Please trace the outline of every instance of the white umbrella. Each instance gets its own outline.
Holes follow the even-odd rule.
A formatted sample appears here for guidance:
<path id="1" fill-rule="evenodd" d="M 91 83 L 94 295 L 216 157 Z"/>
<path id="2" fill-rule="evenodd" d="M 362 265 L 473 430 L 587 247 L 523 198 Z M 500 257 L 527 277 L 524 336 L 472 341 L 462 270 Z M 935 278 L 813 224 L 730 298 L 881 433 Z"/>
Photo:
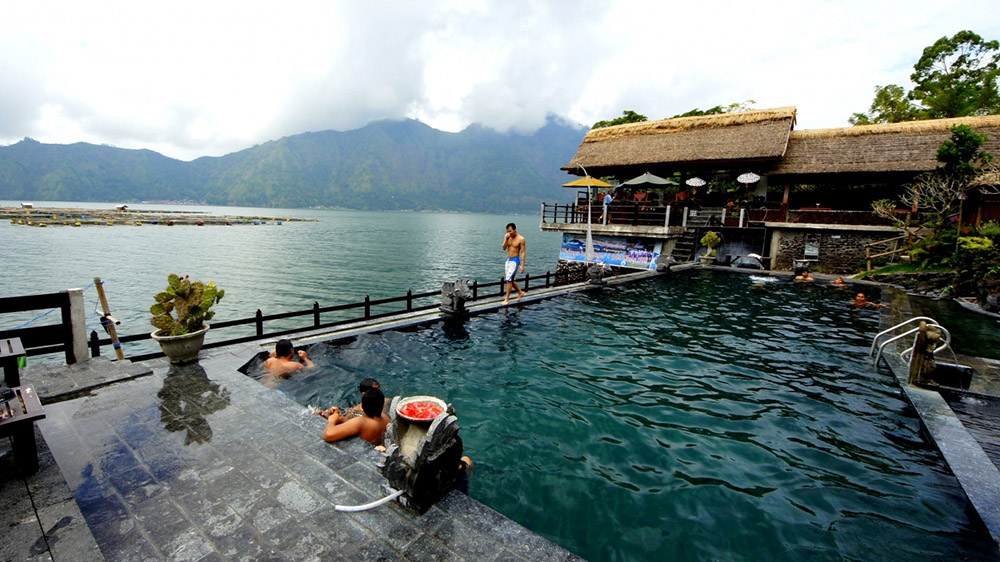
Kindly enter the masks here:
<path id="1" fill-rule="evenodd" d="M 685 184 L 692 187 L 700 187 L 706 185 L 707 183 L 705 180 L 698 177 L 692 177 L 685 181 Z"/>

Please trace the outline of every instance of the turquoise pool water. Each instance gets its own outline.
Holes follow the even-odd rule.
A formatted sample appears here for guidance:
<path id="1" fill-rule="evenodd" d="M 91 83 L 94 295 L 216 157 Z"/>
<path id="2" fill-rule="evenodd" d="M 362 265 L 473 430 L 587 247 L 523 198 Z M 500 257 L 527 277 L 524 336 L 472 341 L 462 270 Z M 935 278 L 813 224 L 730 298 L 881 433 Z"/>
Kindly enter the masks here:
<path id="1" fill-rule="evenodd" d="M 370 335 L 313 352 L 320 369 L 281 382 L 280 390 L 304 404 L 347 405 L 357 401 L 356 382 L 369 375 L 379 379 L 388 395 L 433 394 L 454 403 L 467 452 L 478 464 L 469 486 L 473 497 L 591 561 L 686 560 L 864 560 L 995 559 L 995 548 L 968 515 L 967 501 L 938 454 L 920 436 L 918 422 L 889 374 L 873 371 L 864 358 L 878 325 L 877 311 L 849 308 L 852 291 L 784 283 L 758 283 L 747 275 L 707 271 L 581 293 L 471 318 L 466 323 Z"/>

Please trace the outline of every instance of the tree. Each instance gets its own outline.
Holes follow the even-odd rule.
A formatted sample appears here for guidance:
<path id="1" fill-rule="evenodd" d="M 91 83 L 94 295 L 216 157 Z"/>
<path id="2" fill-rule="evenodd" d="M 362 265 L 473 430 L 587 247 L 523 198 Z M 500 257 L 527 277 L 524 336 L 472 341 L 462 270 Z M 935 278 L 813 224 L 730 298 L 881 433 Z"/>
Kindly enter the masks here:
<path id="1" fill-rule="evenodd" d="M 985 41 L 977 34 L 967 30 L 958 32 L 952 38 L 943 37 L 924 50 L 922 56 L 914 66 L 914 72 L 910 78 L 916 85 L 910 97 L 923 105 L 925 118 L 940 118 L 991 114 L 1000 112 L 1000 96 L 997 83 L 1000 70 L 1000 44 L 997 40 Z"/>
<path id="2" fill-rule="evenodd" d="M 936 154 L 937 160 L 943 164 L 938 169 L 939 174 L 960 178 L 967 186 L 979 170 L 992 161 L 992 154 L 979 149 L 987 139 L 987 135 L 975 133 L 969 125 L 958 125 L 951 128 L 952 136 L 939 147 Z"/>
<path id="3" fill-rule="evenodd" d="M 1000 113 L 1000 95 L 997 90 L 1000 76 L 1000 41 L 984 41 L 977 33 L 966 30 L 957 33 L 950 38 L 944 37 L 924 49 L 921 57 L 914 65 L 914 71 L 909 78 L 916 85 L 911 92 L 898 85 L 876 86 L 874 99 L 867 113 L 855 113 L 848 120 L 854 125 L 862 125 Z"/>
<path id="4" fill-rule="evenodd" d="M 671 118 L 698 116 L 718 114 L 733 113 L 743 112 L 752 110 L 756 102 L 751 99 L 744 102 L 735 102 L 724 107 L 720 105 L 715 106 L 706 110 L 701 110 L 696 108 L 687 112 L 675 115 Z"/>
<path id="5" fill-rule="evenodd" d="M 875 86 L 875 97 L 867 113 L 855 113 L 848 119 L 852 125 L 864 125 L 882 123 L 890 123 L 915 120 L 919 118 L 919 108 L 911 102 L 905 89 L 895 84 L 884 86 Z"/>
<path id="6" fill-rule="evenodd" d="M 622 116 L 611 120 L 604 120 L 596 122 L 591 128 L 594 129 L 629 123 L 644 122 L 649 119 L 644 115 L 639 114 L 631 110 L 624 110 Z"/>

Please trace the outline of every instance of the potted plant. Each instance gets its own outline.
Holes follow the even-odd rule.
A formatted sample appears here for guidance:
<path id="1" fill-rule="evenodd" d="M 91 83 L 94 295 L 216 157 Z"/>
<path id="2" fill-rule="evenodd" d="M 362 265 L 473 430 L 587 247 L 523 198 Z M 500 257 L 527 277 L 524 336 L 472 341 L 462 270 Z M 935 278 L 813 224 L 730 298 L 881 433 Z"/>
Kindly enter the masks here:
<path id="1" fill-rule="evenodd" d="M 716 248 L 722 241 L 720 234 L 714 231 L 709 231 L 701 238 L 700 243 L 707 248 L 706 252 L 700 256 L 702 265 L 709 265 L 713 263 L 717 252 Z"/>
<path id="2" fill-rule="evenodd" d="M 213 282 L 203 283 L 199 281 L 191 282 L 187 276 L 181 277 L 171 273 L 168 277 L 168 287 L 154 296 L 155 302 L 150 309 L 152 315 L 151 324 L 157 328 L 150 336 L 160 344 L 162 350 L 171 363 L 181 363 L 196 360 L 204 341 L 205 334 L 210 327 L 208 322 L 215 314 L 210 308 L 224 297 L 224 290 L 218 289 Z"/>

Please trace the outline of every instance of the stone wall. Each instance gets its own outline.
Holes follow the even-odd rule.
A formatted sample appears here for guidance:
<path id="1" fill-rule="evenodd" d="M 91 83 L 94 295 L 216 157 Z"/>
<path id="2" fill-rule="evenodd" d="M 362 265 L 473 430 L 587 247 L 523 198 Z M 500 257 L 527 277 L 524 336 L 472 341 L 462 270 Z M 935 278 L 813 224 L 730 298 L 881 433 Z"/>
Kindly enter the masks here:
<path id="1" fill-rule="evenodd" d="M 795 230 L 774 230 L 771 247 L 772 251 L 771 268 L 778 270 L 792 270 L 794 265 L 793 260 L 805 258 L 805 242 L 807 234 L 818 234 L 820 239 L 818 260 L 811 262 L 810 268 L 825 272 L 847 274 L 857 272 L 864 268 L 866 244 L 894 237 L 896 233 L 884 231 L 817 230 L 813 229 Z"/>

